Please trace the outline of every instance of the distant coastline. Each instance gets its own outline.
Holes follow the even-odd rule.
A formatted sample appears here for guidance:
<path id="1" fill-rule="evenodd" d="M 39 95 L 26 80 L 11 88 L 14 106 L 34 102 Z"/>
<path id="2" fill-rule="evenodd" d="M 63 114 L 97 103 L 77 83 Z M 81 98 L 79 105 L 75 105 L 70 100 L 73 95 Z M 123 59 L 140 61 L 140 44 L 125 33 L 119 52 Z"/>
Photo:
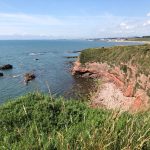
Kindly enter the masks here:
<path id="1" fill-rule="evenodd" d="M 150 44 L 150 36 L 144 36 L 140 37 L 129 37 L 131 38 L 125 37 L 121 37 L 107 38 L 92 38 L 94 39 L 90 38 L 92 39 L 86 39 L 89 41 L 98 41 L 102 42 L 100 41 L 109 42 L 130 42 L 135 43 L 133 42 L 144 44 Z"/>
<path id="2" fill-rule="evenodd" d="M 127 40 L 121 41 L 123 40 L 115 40 L 113 41 L 107 41 L 110 42 L 120 42 L 118 43 L 122 42 L 131 43 L 129 42 L 133 43 L 137 43 L 146 44 L 150 44 L 150 41 L 137 41 Z"/>

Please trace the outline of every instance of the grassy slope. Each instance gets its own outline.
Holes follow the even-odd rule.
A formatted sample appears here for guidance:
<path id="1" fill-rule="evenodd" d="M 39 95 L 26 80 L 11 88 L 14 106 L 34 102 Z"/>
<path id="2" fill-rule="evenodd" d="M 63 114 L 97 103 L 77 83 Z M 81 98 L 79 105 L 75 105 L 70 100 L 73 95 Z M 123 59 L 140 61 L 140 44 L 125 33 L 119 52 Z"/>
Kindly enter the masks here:
<path id="1" fill-rule="evenodd" d="M 88 62 L 106 62 L 111 65 L 120 65 L 121 62 L 127 63 L 131 60 L 132 60 L 132 64 L 138 65 L 139 73 L 143 73 L 147 75 L 150 73 L 150 45 L 148 44 L 144 44 L 146 45 L 132 46 L 117 46 L 109 48 L 100 48 L 88 49 L 84 51 L 81 52 L 80 58 L 80 62 L 83 64 L 84 64 Z"/>
<path id="2" fill-rule="evenodd" d="M 120 115 L 116 112 L 111 112 L 106 110 L 89 108 L 85 103 L 77 101 L 65 101 L 61 98 L 53 100 L 50 97 L 36 93 L 37 94 L 30 94 L 26 96 L 18 98 L 18 99 L 0 106 L 0 149 L 15 149 L 13 150 L 22 149 L 44 149 L 55 150 L 55 149 L 64 150 L 71 149 L 69 150 L 86 149 L 92 150 L 103 149 L 115 150 L 126 149 L 141 149 L 146 150 L 150 149 L 150 113 L 148 112 L 143 113 L 134 115 L 130 115 L 126 113 Z"/>

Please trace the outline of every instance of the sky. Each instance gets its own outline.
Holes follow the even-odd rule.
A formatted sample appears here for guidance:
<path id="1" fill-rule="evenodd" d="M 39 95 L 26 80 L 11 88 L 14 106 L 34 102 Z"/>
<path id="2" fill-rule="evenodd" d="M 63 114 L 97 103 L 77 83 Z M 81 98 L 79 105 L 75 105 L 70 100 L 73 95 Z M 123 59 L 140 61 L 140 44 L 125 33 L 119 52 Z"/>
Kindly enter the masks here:
<path id="1" fill-rule="evenodd" d="M 90 38 L 94 38 L 117 37 L 124 37 L 139 36 L 150 35 L 150 0 L 0 0 L 0 39 L 15 38 L 22 39 L 20 38 L 27 39 L 67 39 Z"/>

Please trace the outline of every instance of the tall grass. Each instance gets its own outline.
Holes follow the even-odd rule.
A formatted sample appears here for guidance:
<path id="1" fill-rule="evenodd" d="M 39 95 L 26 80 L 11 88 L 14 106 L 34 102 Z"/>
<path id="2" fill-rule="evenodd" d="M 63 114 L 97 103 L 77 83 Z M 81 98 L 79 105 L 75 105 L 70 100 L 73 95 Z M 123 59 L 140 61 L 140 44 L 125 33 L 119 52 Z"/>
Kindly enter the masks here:
<path id="1" fill-rule="evenodd" d="M 118 46 L 107 48 L 95 48 L 87 49 L 81 52 L 80 57 L 80 61 L 83 65 L 84 64 L 88 62 L 106 62 L 110 65 L 115 65 L 120 66 L 122 62 L 123 63 L 127 63 L 131 62 L 132 64 L 137 66 L 139 71 L 139 73 L 143 73 L 147 75 L 149 75 L 150 71 L 150 45 L 148 44 L 144 44 L 146 45 L 130 46 Z"/>
<path id="2" fill-rule="evenodd" d="M 135 114 L 122 113 L 100 109 L 93 109 L 89 107 L 86 103 L 78 101 L 72 100 L 66 100 L 62 98 L 53 99 L 47 95 L 43 95 L 38 93 L 29 94 L 7 103 L 0 106 L 0 149 L 23 150 L 31 149 L 38 150 L 42 149 L 47 150 L 101 150 L 139 150 L 150 150 L 150 112 L 147 112 Z"/>

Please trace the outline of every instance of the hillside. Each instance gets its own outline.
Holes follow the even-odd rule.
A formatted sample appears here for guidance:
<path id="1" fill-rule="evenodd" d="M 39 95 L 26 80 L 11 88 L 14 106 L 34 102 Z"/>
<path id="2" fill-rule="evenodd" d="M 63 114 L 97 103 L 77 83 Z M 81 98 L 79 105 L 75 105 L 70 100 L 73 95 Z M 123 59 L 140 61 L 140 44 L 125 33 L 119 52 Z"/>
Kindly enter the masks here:
<path id="1" fill-rule="evenodd" d="M 0 149 L 24 150 L 28 149 L 32 149 L 39 150 L 37 149 L 52 150 L 76 150 L 85 149 L 90 150 L 92 149 L 97 150 L 101 149 L 112 150 L 119 149 L 117 150 L 125 149 L 134 150 L 132 149 L 146 150 L 150 149 L 150 121 L 149 112 L 140 113 L 132 115 L 127 113 L 122 113 L 110 111 L 102 109 L 95 109 L 91 108 L 85 103 L 73 100 L 65 100 L 62 98 L 53 99 L 47 95 L 43 95 L 38 93 L 34 93 L 19 98 L 10 102 L 8 102 L 0 106 Z"/>

